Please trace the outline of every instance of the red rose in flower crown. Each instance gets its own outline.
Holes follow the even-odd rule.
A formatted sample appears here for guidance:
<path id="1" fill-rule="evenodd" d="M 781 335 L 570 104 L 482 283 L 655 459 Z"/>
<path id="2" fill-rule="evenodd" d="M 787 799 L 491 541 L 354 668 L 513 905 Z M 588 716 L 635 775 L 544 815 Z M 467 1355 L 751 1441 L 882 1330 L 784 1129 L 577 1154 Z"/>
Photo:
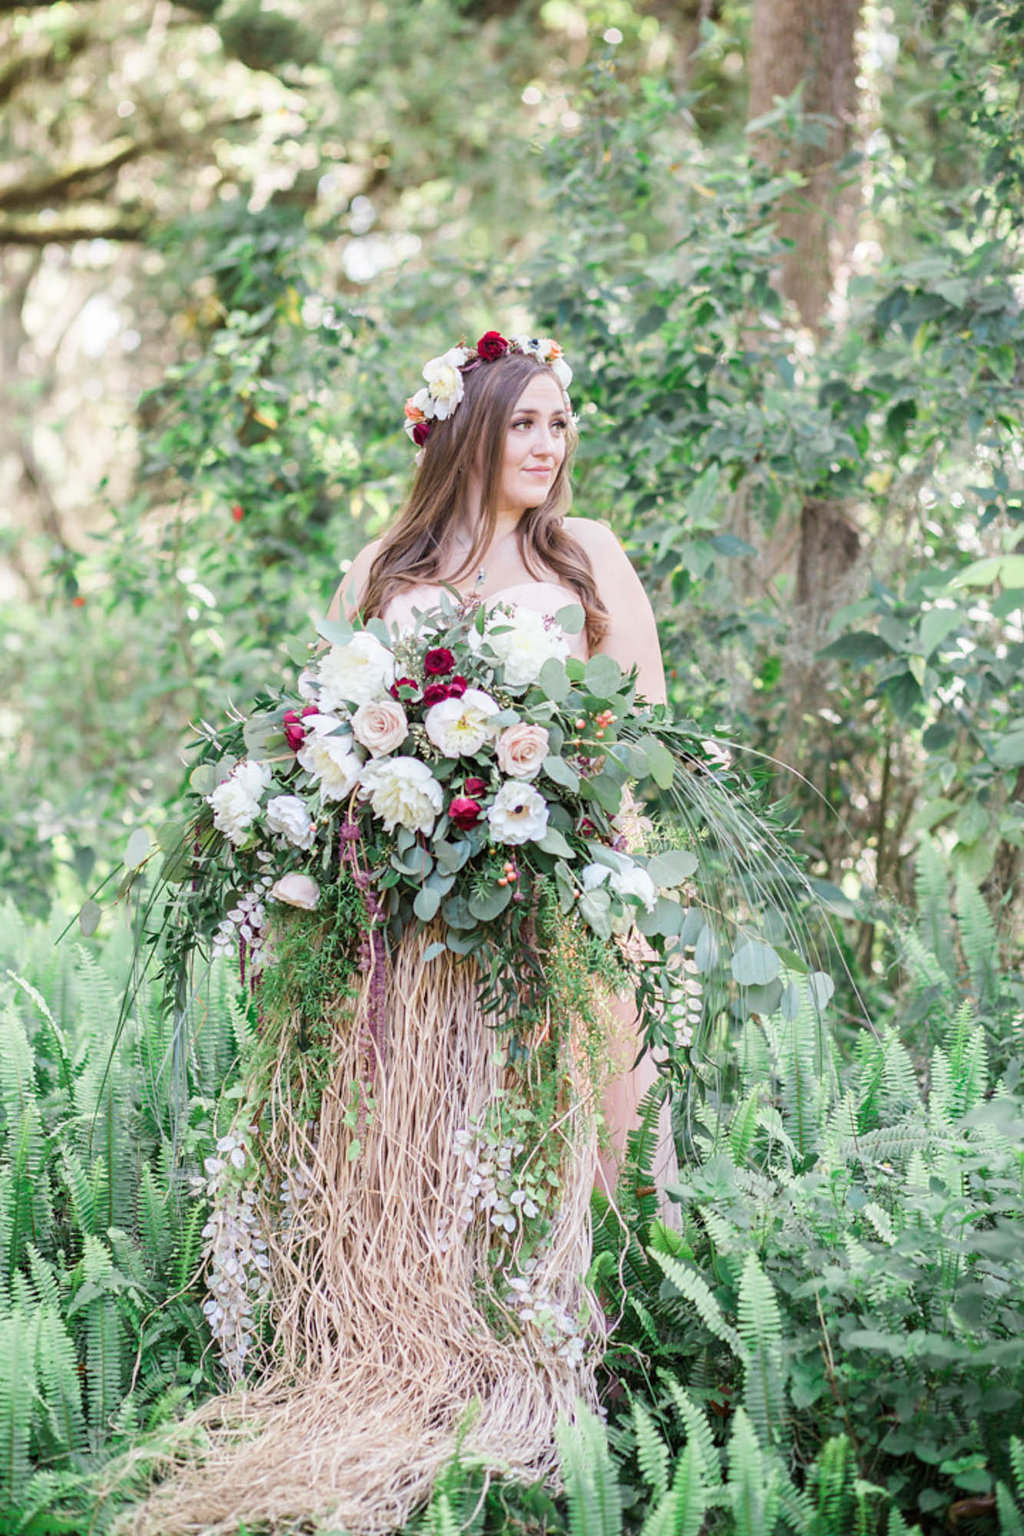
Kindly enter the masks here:
<path id="1" fill-rule="evenodd" d="M 430 421 L 421 421 L 413 424 L 411 430 L 411 438 L 418 447 L 422 447 L 425 443 L 430 435 L 432 424 Z"/>
<path id="2" fill-rule="evenodd" d="M 303 717 L 318 713 L 317 707 L 313 705 L 306 705 L 301 712 L 301 715 L 292 710 L 287 711 L 283 717 L 284 732 L 288 745 L 293 752 L 297 752 L 304 743 L 307 732 L 306 728 L 302 723 Z"/>
<path id="3" fill-rule="evenodd" d="M 464 695 L 468 686 L 467 678 L 457 674 L 451 678 L 447 685 L 447 697 L 461 698 Z"/>
<path id="4" fill-rule="evenodd" d="M 442 702 L 449 697 L 448 686 L 443 683 L 433 683 L 426 686 L 423 692 L 423 704 L 428 707 Z"/>
<path id="5" fill-rule="evenodd" d="M 487 787 L 487 783 L 483 778 L 472 776 L 466 779 L 464 785 L 464 795 L 471 797 L 478 797 L 486 793 Z"/>
<path id="6" fill-rule="evenodd" d="M 439 647 L 427 651 L 424 658 L 424 670 L 427 675 L 435 677 L 443 676 L 454 671 L 455 659 L 451 650 L 443 647 Z"/>
<path id="7" fill-rule="evenodd" d="M 492 330 L 485 333 L 478 342 L 476 349 L 479 357 L 485 361 L 492 362 L 497 360 L 508 351 L 509 343 L 499 332 Z"/>
<path id="8" fill-rule="evenodd" d="M 454 825 L 463 830 L 467 830 L 475 825 L 480 818 L 481 808 L 477 800 L 468 796 L 455 796 L 448 806 L 448 817 Z"/>

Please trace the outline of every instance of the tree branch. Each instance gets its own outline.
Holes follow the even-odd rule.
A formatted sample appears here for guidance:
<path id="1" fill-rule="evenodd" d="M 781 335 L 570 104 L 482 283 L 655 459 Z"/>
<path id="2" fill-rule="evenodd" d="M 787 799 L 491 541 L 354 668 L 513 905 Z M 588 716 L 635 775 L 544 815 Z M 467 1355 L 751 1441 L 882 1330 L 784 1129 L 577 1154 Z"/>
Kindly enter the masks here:
<path id="1" fill-rule="evenodd" d="M 60 35 L 59 39 L 52 38 L 44 40 L 44 46 L 28 47 L 0 69 L 0 104 L 6 102 L 24 84 L 34 78 L 51 78 L 63 72 L 67 63 L 86 47 L 93 34 L 83 25 Z"/>
<path id="2" fill-rule="evenodd" d="M 40 247 L 49 244 L 66 244 L 85 239 L 103 239 L 126 242 L 143 240 L 159 221 L 155 210 L 141 208 L 112 210 L 100 204 L 85 204 L 68 211 L 65 215 L 44 219 L 39 216 L 5 218 L 0 214 L 0 244 Z"/>

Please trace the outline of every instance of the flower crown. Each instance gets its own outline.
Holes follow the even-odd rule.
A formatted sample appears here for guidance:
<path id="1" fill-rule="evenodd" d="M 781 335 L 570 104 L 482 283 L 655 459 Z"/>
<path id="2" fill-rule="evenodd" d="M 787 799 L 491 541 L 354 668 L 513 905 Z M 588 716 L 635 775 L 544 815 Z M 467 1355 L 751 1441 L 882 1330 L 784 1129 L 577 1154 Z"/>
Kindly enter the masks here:
<path id="1" fill-rule="evenodd" d="M 482 336 L 473 350 L 461 345 L 451 348 L 444 354 L 428 361 L 421 372 L 427 383 L 405 402 L 405 430 L 414 443 L 422 449 L 436 421 L 448 419 L 454 412 L 464 397 L 464 374 L 480 364 L 494 362 L 510 352 L 529 355 L 551 368 L 563 391 L 567 391 L 573 373 L 564 359 L 560 345 L 550 338 L 530 338 L 519 335 L 507 339 L 493 329 Z"/>

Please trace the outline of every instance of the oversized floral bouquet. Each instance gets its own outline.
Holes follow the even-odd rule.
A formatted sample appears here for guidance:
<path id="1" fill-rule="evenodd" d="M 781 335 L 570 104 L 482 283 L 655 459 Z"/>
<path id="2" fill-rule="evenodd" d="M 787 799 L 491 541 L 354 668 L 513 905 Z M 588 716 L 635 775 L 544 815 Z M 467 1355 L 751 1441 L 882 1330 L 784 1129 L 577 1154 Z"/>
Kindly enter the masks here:
<path id="1" fill-rule="evenodd" d="M 506 603 L 470 606 L 444 597 L 408 635 L 392 632 L 378 619 L 361 628 L 327 620 L 319 628 L 327 647 L 299 680 L 299 697 L 268 702 L 225 735 L 210 731 L 190 784 L 202 800 L 191 828 L 194 853 L 207 878 L 197 882 L 196 937 L 217 917 L 210 883 L 224 899 L 210 937 L 214 953 L 237 949 L 243 973 L 253 979 L 267 961 L 268 910 L 275 902 L 312 910 L 325 903 L 330 885 L 358 871 L 371 920 L 394 940 L 409 923 L 439 925 L 428 959 L 446 947 L 459 956 L 489 950 L 512 954 L 539 882 L 553 886 L 562 913 L 573 913 L 602 939 L 625 934 L 635 925 L 651 939 L 680 933 L 680 889 L 698 863 L 690 850 L 641 853 L 629 779 L 670 785 L 676 764 L 663 738 L 675 729 L 665 710 L 636 699 L 635 678 L 602 653 L 585 662 L 570 654 L 570 636 L 583 626 L 583 608 L 573 603 L 551 617 Z"/>

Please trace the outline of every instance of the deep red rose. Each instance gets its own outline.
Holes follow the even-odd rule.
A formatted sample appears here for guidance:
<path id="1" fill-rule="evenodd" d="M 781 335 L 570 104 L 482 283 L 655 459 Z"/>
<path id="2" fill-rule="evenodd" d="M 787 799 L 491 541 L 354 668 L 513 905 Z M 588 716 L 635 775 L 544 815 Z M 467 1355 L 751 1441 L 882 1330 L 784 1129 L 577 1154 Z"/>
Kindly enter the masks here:
<path id="1" fill-rule="evenodd" d="M 465 780 L 464 787 L 464 793 L 466 796 L 477 797 L 486 793 L 487 789 L 487 782 L 479 777 L 469 777 Z"/>
<path id="2" fill-rule="evenodd" d="M 318 706 L 310 702 L 309 704 L 305 705 L 301 711 L 301 717 L 305 717 L 317 714 L 320 712 Z"/>
<path id="3" fill-rule="evenodd" d="M 440 703 L 448 697 L 448 689 L 444 683 L 433 683 L 426 686 L 423 693 L 423 703 L 428 706 Z"/>
<path id="4" fill-rule="evenodd" d="M 499 332 L 492 330 L 485 333 L 477 343 L 477 353 L 484 361 L 493 362 L 503 356 L 508 350 L 509 343 Z"/>
<path id="5" fill-rule="evenodd" d="M 432 424 L 429 420 L 415 423 L 412 429 L 412 439 L 417 446 L 422 447 L 425 443 L 430 435 Z"/>
<path id="6" fill-rule="evenodd" d="M 464 830 L 472 828 L 480 818 L 481 808 L 477 800 L 465 795 L 454 797 L 448 807 L 448 815 L 453 824 Z"/>
<path id="7" fill-rule="evenodd" d="M 462 676 L 457 674 L 450 679 L 447 685 L 447 693 L 449 697 L 460 698 L 464 695 L 468 686 L 467 680 Z"/>
<path id="8" fill-rule="evenodd" d="M 419 686 L 415 679 L 405 676 L 395 680 L 389 688 L 389 692 L 396 700 L 401 701 L 399 691 L 402 687 L 406 687 L 418 692 Z"/>
<path id="9" fill-rule="evenodd" d="M 448 648 L 435 648 L 427 652 L 424 658 L 424 671 L 431 676 L 443 676 L 453 672 L 455 661 L 453 653 Z"/>
<path id="10" fill-rule="evenodd" d="M 293 752 L 297 752 L 305 740 L 306 731 L 302 724 L 299 715 L 294 711 L 288 710 L 283 717 L 284 732 L 288 745 Z"/>

